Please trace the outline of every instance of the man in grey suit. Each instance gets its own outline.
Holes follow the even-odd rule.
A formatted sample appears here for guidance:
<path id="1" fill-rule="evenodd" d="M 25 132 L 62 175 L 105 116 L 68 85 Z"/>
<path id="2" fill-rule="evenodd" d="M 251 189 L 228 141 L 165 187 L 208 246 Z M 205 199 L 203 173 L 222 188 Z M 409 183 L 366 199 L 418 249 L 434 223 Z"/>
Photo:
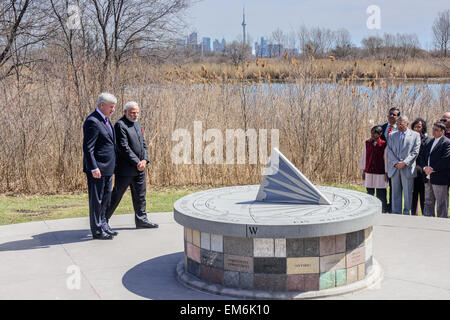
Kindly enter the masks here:
<path id="1" fill-rule="evenodd" d="M 414 181 L 416 174 L 416 160 L 419 153 L 421 141 L 419 133 L 408 129 L 409 123 L 407 116 L 400 116 L 397 120 L 397 125 L 398 131 L 391 134 L 387 144 L 388 154 L 388 175 L 392 182 L 392 194 L 393 198 L 392 205 L 392 213 L 402 214 L 402 190 L 404 201 L 403 214 L 409 214 L 412 202 L 412 196 Z"/>

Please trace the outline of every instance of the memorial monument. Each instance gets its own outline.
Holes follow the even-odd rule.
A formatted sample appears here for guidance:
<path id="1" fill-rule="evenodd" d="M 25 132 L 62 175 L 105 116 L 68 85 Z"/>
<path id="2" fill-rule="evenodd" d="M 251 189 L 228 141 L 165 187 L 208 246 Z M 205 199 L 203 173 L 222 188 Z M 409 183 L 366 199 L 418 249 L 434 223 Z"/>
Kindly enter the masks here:
<path id="1" fill-rule="evenodd" d="M 191 287 L 213 293 L 248 298 L 308 298 L 347 293 L 365 288 L 379 282 L 382 277 L 382 270 L 372 256 L 372 228 L 377 217 L 381 212 L 381 203 L 377 198 L 361 192 L 332 187 L 314 186 L 278 149 L 273 149 L 272 154 L 261 184 L 213 189 L 191 194 L 176 201 L 174 205 L 174 220 L 184 226 L 184 260 L 177 265 L 177 274 L 180 281 Z"/>

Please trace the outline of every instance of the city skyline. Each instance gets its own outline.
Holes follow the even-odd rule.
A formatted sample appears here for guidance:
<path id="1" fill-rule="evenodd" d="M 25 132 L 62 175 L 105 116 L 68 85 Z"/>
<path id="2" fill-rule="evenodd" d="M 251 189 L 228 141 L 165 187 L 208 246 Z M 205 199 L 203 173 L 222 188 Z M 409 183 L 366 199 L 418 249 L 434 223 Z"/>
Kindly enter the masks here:
<path id="1" fill-rule="evenodd" d="M 381 36 L 385 33 L 400 33 L 417 34 L 421 47 L 425 49 L 432 49 L 432 24 L 439 11 L 447 9 L 445 1 L 436 0 L 431 3 L 423 3 L 419 0 L 390 2 L 386 0 L 375 2 L 366 0 L 338 1 L 319 0 L 313 1 L 306 0 L 301 2 L 292 0 L 273 1 L 261 0 L 227 0 L 206 0 L 194 4 L 189 11 L 188 21 L 191 26 L 190 32 L 196 31 L 200 36 L 219 40 L 225 38 L 228 43 L 242 38 L 243 9 L 245 6 L 246 30 L 246 35 L 250 37 L 252 47 L 262 36 L 266 39 L 278 28 L 287 33 L 298 30 L 300 26 L 328 28 L 334 30 L 345 28 L 351 33 L 353 45 L 360 47 L 362 39 L 369 36 Z M 381 28 L 373 30 L 367 29 L 366 22 L 369 16 L 366 12 L 367 7 L 373 4 L 378 5 L 381 12 Z"/>

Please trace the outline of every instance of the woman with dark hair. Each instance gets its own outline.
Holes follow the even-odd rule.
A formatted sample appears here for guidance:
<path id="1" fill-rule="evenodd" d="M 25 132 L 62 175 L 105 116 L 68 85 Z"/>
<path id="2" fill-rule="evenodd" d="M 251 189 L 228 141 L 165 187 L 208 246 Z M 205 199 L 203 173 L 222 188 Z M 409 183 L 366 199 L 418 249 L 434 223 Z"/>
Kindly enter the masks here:
<path id="1" fill-rule="evenodd" d="M 424 205 L 425 189 L 423 177 L 423 171 L 418 164 L 416 167 L 417 172 L 417 176 L 414 180 L 414 187 L 413 191 L 411 211 L 411 215 L 418 215 L 418 203 L 419 201 L 422 214 L 424 209 Z M 427 126 L 426 121 L 421 118 L 417 118 L 411 125 L 411 129 L 419 133 L 421 138 L 421 145 L 419 153 L 418 160 L 420 158 L 426 145 L 432 140 L 427 134 Z"/>
<path id="2" fill-rule="evenodd" d="M 371 129 L 371 138 L 366 141 L 359 166 L 362 171 L 363 186 L 366 187 L 368 194 L 375 195 L 375 189 L 376 191 L 376 196 L 382 203 L 382 211 L 384 214 L 388 210 L 387 205 L 386 192 L 388 185 L 387 166 L 388 160 L 387 162 L 386 142 L 381 138 L 383 130 L 381 126 L 376 126 Z"/>

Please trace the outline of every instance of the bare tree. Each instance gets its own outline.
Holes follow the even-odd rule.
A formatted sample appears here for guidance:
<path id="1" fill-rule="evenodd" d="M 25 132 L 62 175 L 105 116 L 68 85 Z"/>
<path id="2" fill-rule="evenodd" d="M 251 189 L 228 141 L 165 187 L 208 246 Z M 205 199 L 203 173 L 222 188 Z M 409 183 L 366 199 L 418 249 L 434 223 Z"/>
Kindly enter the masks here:
<path id="1" fill-rule="evenodd" d="M 338 30 L 334 32 L 334 48 L 333 52 L 335 56 L 340 57 L 345 57 L 349 55 L 352 49 L 351 36 L 349 31 L 343 28 Z"/>
<path id="2" fill-rule="evenodd" d="M 298 32 L 298 37 L 301 49 L 303 53 L 307 53 L 315 56 L 319 56 L 330 51 L 333 47 L 335 36 L 334 32 L 332 30 L 325 28 L 316 27 L 309 29 L 305 26 L 301 26 Z"/>
<path id="3" fill-rule="evenodd" d="M 46 23 L 47 16 L 44 10 L 45 6 L 43 1 L 39 0 L 0 0 L 0 79 L 11 75 L 14 71 L 18 74 L 20 68 L 25 67 L 29 65 L 38 58 L 32 56 L 31 51 L 49 35 L 49 31 L 46 27 Z"/>
<path id="4" fill-rule="evenodd" d="M 90 0 L 104 47 L 104 70 L 113 58 L 116 66 L 131 56 L 131 51 L 132 53 L 154 56 L 159 54 L 161 48 L 166 48 L 175 44 L 175 36 L 181 31 L 184 26 L 183 14 L 190 4 L 190 0 L 155 0 L 151 1 L 145 0 Z"/>
<path id="5" fill-rule="evenodd" d="M 243 44 L 242 40 L 236 40 L 231 43 L 226 45 L 224 49 L 224 55 L 230 58 L 233 64 L 236 66 L 245 62 L 251 52 L 251 47 L 248 43 L 244 44 Z"/>
<path id="6" fill-rule="evenodd" d="M 276 47 L 278 52 L 274 53 L 278 56 L 281 56 L 282 52 L 282 49 L 285 45 L 287 41 L 287 37 L 282 30 L 278 28 L 274 31 L 273 32 L 271 38 L 273 41 Z"/>
<path id="7" fill-rule="evenodd" d="M 379 37 L 373 36 L 369 36 L 371 37 L 365 38 L 361 41 L 363 48 L 367 51 L 370 56 L 378 56 L 383 46 L 383 39 Z"/>
<path id="8" fill-rule="evenodd" d="M 450 31 L 450 10 L 445 10 L 447 11 L 439 12 L 437 17 L 434 21 L 432 28 L 434 38 L 434 42 L 435 46 L 439 49 L 441 56 L 446 57 L 449 43 Z"/>

